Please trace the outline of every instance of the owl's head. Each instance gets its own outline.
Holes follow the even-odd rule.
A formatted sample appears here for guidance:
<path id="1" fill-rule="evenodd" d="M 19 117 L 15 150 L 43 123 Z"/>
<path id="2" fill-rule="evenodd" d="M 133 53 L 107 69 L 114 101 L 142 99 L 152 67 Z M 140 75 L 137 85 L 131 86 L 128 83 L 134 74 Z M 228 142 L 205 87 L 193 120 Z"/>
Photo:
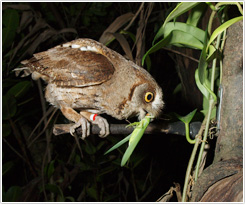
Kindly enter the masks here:
<path id="1" fill-rule="evenodd" d="M 157 83 L 151 81 L 151 83 L 145 83 L 137 85 L 132 92 L 131 105 L 134 111 L 134 114 L 138 116 L 139 120 L 140 120 L 145 117 L 146 114 L 148 113 L 154 117 L 155 118 L 157 118 L 161 112 L 162 108 L 163 110 L 164 103 L 162 99 L 163 95 L 162 93 L 162 89 L 157 85 Z"/>

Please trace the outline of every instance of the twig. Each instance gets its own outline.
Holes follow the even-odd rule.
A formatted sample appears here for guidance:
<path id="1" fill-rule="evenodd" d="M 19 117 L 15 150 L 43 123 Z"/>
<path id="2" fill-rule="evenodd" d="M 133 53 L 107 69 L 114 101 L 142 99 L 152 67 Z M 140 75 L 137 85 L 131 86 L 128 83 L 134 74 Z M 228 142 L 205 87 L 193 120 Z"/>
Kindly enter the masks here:
<path id="1" fill-rule="evenodd" d="M 129 29 L 129 28 L 137 17 L 140 12 L 142 9 L 144 5 L 144 2 L 142 2 L 138 10 L 134 16 L 131 20 L 130 23 L 122 30 L 126 30 L 125 31 Z"/>
<path id="2" fill-rule="evenodd" d="M 76 149 L 76 145 L 77 145 L 76 141 L 75 141 L 71 151 L 70 154 L 70 155 L 66 163 L 66 164 L 70 164 L 71 161 L 73 156 Z"/>
<path id="3" fill-rule="evenodd" d="M 49 114 L 49 111 L 53 111 L 53 112 L 47 121 L 47 122 L 42 131 L 28 144 L 28 148 L 41 136 L 45 131 L 46 133 L 46 129 L 52 119 L 54 115 L 58 109 L 56 109 L 52 107 L 50 107 L 50 109 L 46 112 L 45 116 L 46 115 L 47 118 L 47 113 Z"/>
<path id="4" fill-rule="evenodd" d="M 170 201 L 170 200 L 173 196 L 174 187 L 170 187 L 169 191 L 164 194 L 158 199 L 157 198 L 157 202 L 166 202 Z"/>
<path id="5" fill-rule="evenodd" d="M 47 129 L 45 130 L 46 142 L 46 149 L 45 154 L 43 158 L 42 169 L 42 179 L 44 191 L 45 198 L 47 201 L 47 196 L 45 191 L 44 178 L 44 173 L 45 161 L 46 155 L 47 157 L 47 162 L 48 164 L 51 160 L 51 150 L 50 145 L 51 137 L 52 133 L 49 134 Z M 46 115 L 47 111 L 46 110 L 46 102 L 45 102 L 43 93 L 40 79 L 37 80 L 37 81 L 39 93 L 41 102 L 42 110 L 44 118 L 44 127 L 46 127 L 48 123 L 48 121 Z M 51 192 L 51 201 L 54 201 L 54 193 Z M 52 175 L 49 181 L 50 184 L 53 184 L 53 178 Z"/>
<path id="6" fill-rule="evenodd" d="M 173 192 L 175 191 L 177 198 L 178 202 L 181 202 L 181 188 L 179 183 L 176 183 L 174 182 L 175 187 L 170 187 L 169 191 L 167 192 L 158 199 L 157 202 L 166 202 L 170 201 L 170 200 L 173 196 Z"/>
<path id="7" fill-rule="evenodd" d="M 141 64 L 142 58 L 144 54 L 145 50 L 145 32 L 148 19 L 152 11 L 154 4 L 154 3 L 150 2 L 152 3 L 147 3 L 146 11 L 144 10 L 144 6 L 142 10 L 141 9 L 140 17 L 138 25 L 139 23 L 139 25 L 137 29 L 136 36 L 136 40 L 132 49 L 133 50 L 136 44 L 136 55 L 135 60 L 136 64 L 140 66 Z"/>
<path id="8" fill-rule="evenodd" d="M 50 107 L 48 111 L 46 112 L 44 116 L 42 116 L 42 117 L 39 121 L 35 127 L 32 131 L 28 138 L 28 142 L 29 141 L 36 130 L 40 125 L 43 121 L 45 117 L 46 118 L 54 109 L 54 107 Z"/>
<path id="9" fill-rule="evenodd" d="M 182 200 L 181 191 L 181 187 L 179 183 L 176 183 L 174 182 L 175 187 L 174 190 L 176 193 L 177 198 L 178 202 L 181 202 Z"/>
<path id="10" fill-rule="evenodd" d="M 79 138 L 76 133 L 74 133 L 74 137 L 77 145 L 80 152 L 81 159 L 83 159 L 83 153 L 81 147 L 79 143 Z"/>
<path id="11" fill-rule="evenodd" d="M 26 147 L 16 126 L 12 119 L 10 117 L 9 122 L 11 126 L 15 137 L 21 149 L 26 160 L 25 161 L 28 165 L 30 170 L 34 177 L 35 175 L 36 177 L 36 172 L 34 166 L 32 165 L 31 160 L 28 154 L 27 155 L 27 151 Z"/>
<path id="12" fill-rule="evenodd" d="M 47 195 L 45 187 L 45 178 L 44 174 L 45 176 L 44 169 L 46 160 L 47 150 L 46 148 L 46 150 L 43 157 L 41 169 L 41 175 L 42 187 L 44 195 L 45 201 L 48 201 Z"/>
<path id="13" fill-rule="evenodd" d="M 187 58 L 195 62 L 199 63 L 199 60 L 185 54 L 175 50 L 165 47 L 162 48 L 162 49 L 172 52 Z"/>
<path id="14" fill-rule="evenodd" d="M 135 198 L 136 202 L 139 202 L 138 193 L 137 189 L 134 175 L 133 170 L 134 169 L 131 169 L 131 173 L 132 181 L 133 189 L 135 194 Z"/>
<path id="15" fill-rule="evenodd" d="M 3 137 L 4 138 L 2 138 L 4 142 L 8 145 L 10 149 L 18 155 L 21 159 L 27 163 L 28 163 L 26 159 L 12 146 L 11 147 L 11 143 L 10 145 L 7 140 Z"/>

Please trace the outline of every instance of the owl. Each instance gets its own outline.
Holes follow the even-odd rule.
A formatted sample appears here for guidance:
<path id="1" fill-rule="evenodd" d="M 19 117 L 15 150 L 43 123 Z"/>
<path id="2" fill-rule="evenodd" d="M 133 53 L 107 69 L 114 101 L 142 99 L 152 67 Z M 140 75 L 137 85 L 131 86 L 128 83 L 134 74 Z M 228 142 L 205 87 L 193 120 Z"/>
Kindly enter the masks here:
<path id="1" fill-rule="evenodd" d="M 17 72 L 24 70 L 25 75 L 32 74 L 32 79 L 36 80 L 40 78 L 44 80 L 47 84 L 45 91 L 45 97 L 48 102 L 54 106 L 60 109 L 64 116 L 75 123 L 70 129 L 70 133 L 73 135 L 76 128 L 82 126 L 82 134 L 81 138 L 84 139 L 90 135 L 90 124 L 97 124 L 100 129 L 99 137 L 106 137 L 109 133 L 109 125 L 106 119 L 99 115 L 104 113 L 120 120 L 136 116 L 141 120 L 148 113 L 155 118 L 158 117 L 164 105 L 162 98 L 162 90 L 154 79 L 147 71 L 121 55 L 100 43 L 94 40 L 85 38 L 71 41 L 57 46 L 46 51 L 34 54 L 32 58 L 21 62 L 25 67 L 14 70 Z"/>

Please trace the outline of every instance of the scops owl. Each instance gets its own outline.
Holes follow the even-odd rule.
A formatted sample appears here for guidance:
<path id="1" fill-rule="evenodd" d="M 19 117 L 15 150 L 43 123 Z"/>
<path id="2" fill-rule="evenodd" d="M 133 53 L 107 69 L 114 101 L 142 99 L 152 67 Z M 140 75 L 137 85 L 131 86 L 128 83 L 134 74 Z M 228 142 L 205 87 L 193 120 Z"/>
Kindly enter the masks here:
<path id="1" fill-rule="evenodd" d="M 70 133 L 73 134 L 76 128 L 82 126 L 82 140 L 90 134 L 90 123 L 96 124 L 101 128 L 99 137 L 106 137 L 109 133 L 109 126 L 107 120 L 98 115 L 105 113 L 119 120 L 126 119 L 133 116 L 138 116 L 139 120 L 143 118 L 148 113 L 154 117 L 158 116 L 164 104 L 162 98 L 162 91 L 154 79 L 147 71 L 121 55 L 98 42 L 90 39 L 78 39 L 70 42 L 59 45 L 46 51 L 34 54 L 32 58 L 21 62 L 25 67 L 18 70 L 24 70 L 25 75 L 32 73 L 32 78 L 35 80 L 41 77 L 47 84 L 45 94 L 46 100 L 53 105 L 61 110 L 64 116 L 75 123 L 70 129 Z"/>

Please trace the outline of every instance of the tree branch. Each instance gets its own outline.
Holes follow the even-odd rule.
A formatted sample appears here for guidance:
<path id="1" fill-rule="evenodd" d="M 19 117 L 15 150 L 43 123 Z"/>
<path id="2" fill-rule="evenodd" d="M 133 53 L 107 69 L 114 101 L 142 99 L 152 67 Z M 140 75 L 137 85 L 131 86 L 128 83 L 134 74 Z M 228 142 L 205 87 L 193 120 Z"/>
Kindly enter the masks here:
<path id="1" fill-rule="evenodd" d="M 150 124 L 149 125 L 145 131 L 145 134 L 159 134 L 163 133 L 168 134 L 173 134 L 185 136 L 185 127 L 184 123 L 180 122 L 168 123 L 162 121 L 158 121 Z M 127 127 L 126 129 L 127 124 L 110 124 L 110 133 L 115 135 L 116 134 L 129 134 L 133 131 L 134 127 Z M 56 135 L 66 134 L 70 132 L 70 127 L 74 125 L 73 123 L 71 124 L 55 124 L 53 130 L 53 134 Z M 200 128 L 201 124 L 201 122 L 194 122 L 190 124 L 190 133 L 191 137 L 195 138 L 195 136 Z M 91 133 L 94 134 L 99 134 L 100 130 L 100 128 L 96 125 L 92 125 L 91 129 Z M 81 128 L 77 128 L 77 134 L 81 136 Z"/>

